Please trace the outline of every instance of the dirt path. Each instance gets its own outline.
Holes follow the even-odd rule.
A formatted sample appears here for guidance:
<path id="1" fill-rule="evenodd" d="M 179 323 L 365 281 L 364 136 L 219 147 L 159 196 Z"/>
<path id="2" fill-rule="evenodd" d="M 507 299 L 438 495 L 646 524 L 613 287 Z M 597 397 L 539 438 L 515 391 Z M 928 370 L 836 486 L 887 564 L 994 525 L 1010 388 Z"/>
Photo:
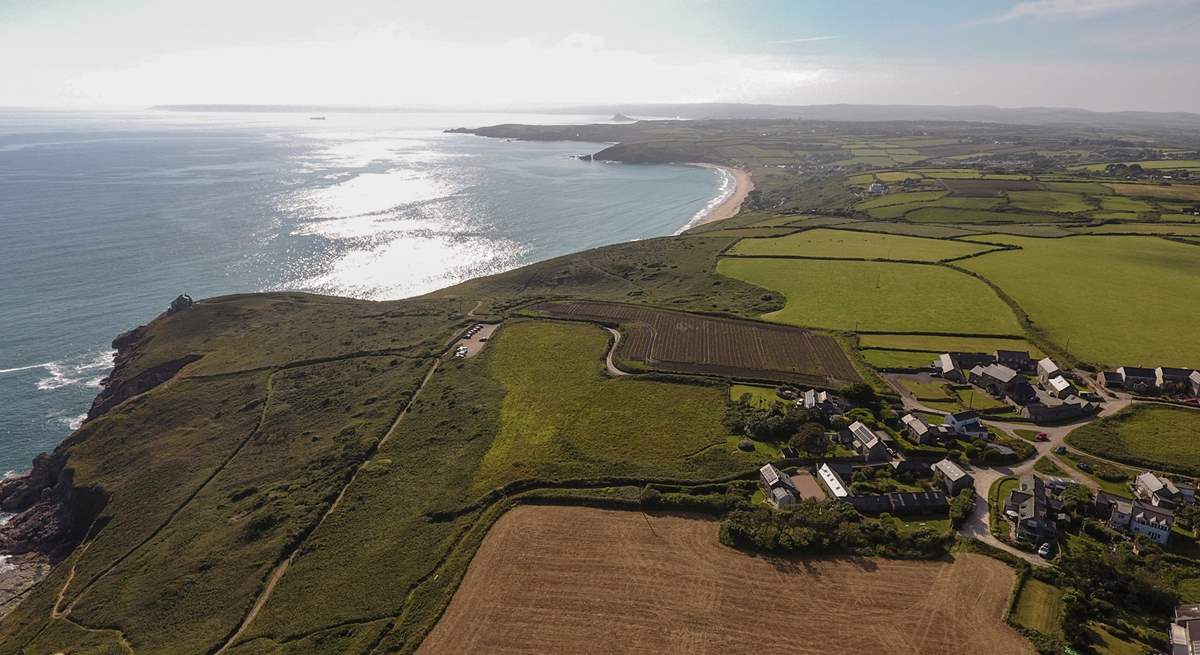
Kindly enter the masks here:
<path id="1" fill-rule="evenodd" d="M 613 342 L 611 346 L 608 350 L 605 358 L 606 368 L 609 374 L 618 377 L 631 375 L 630 373 L 623 371 L 616 366 L 614 362 L 613 356 L 620 343 L 621 337 L 620 333 L 617 329 L 606 327 L 605 329 L 609 331 L 613 337 Z"/>

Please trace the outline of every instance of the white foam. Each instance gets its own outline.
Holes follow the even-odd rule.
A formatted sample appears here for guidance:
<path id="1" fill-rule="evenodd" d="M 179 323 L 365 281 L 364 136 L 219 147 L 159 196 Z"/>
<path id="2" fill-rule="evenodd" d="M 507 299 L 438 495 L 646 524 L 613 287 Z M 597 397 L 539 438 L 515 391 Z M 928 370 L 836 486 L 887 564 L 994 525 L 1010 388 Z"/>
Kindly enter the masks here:
<path id="1" fill-rule="evenodd" d="M 106 370 L 112 367 L 113 350 L 105 350 L 89 354 L 73 360 L 62 360 L 41 365 L 49 375 L 38 380 L 36 385 L 39 390 L 53 390 L 65 387 L 77 385 L 99 388 L 104 375 L 96 376 L 95 371 L 102 369 Z"/>
<path id="2" fill-rule="evenodd" d="M 737 180 L 733 173 L 724 168 L 711 167 L 719 175 L 720 179 L 717 195 L 695 214 L 685 225 L 674 233 L 680 234 L 700 224 L 718 208 L 733 196 L 737 189 Z"/>

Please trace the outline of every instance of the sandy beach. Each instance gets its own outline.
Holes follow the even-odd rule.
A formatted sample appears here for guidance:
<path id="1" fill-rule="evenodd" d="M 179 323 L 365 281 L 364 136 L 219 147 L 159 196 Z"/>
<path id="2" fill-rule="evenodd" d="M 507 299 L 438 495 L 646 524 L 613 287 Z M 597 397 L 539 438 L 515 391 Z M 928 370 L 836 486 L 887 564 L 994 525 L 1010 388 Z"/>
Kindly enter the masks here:
<path id="1" fill-rule="evenodd" d="M 690 165 L 722 171 L 731 176 L 733 180 L 733 188 L 724 193 L 717 203 L 708 208 L 685 226 L 684 230 L 735 216 L 739 212 L 746 197 L 754 188 L 753 178 L 749 172 L 736 168 L 705 163 L 688 163 Z"/>

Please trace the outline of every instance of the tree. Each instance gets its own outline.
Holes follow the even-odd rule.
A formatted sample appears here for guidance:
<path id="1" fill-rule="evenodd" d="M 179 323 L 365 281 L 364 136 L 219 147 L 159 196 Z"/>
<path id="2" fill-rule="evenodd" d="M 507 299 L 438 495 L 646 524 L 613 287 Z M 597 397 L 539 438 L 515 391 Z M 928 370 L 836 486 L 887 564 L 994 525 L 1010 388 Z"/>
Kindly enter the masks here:
<path id="1" fill-rule="evenodd" d="M 810 422 L 802 425 L 790 439 L 789 444 L 793 448 L 800 452 L 815 456 L 822 456 L 828 451 L 830 443 L 823 427 L 817 423 Z"/>
<path id="2" fill-rule="evenodd" d="M 880 402 L 874 389 L 865 383 L 855 383 L 844 387 L 838 392 L 841 396 L 857 406 L 861 407 L 876 408 Z"/>

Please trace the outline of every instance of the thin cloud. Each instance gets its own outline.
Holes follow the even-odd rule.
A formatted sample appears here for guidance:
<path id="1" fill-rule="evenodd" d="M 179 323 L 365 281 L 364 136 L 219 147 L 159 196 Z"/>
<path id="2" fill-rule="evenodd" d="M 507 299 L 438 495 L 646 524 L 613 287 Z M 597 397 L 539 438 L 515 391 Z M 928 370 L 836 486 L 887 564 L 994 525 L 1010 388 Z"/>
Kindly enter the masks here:
<path id="1" fill-rule="evenodd" d="M 832 40 L 838 37 L 830 35 L 828 36 L 815 36 L 790 39 L 776 40 L 767 42 L 772 45 L 784 45 L 808 43 L 815 42 Z"/>
<path id="2" fill-rule="evenodd" d="M 1086 18 L 1158 5 L 1166 4 L 1165 0 L 1028 0 L 1019 3 L 1003 14 L 983 19 L 978 23 L 999 23 L 1030 19 L 1073 18 Z"/>

